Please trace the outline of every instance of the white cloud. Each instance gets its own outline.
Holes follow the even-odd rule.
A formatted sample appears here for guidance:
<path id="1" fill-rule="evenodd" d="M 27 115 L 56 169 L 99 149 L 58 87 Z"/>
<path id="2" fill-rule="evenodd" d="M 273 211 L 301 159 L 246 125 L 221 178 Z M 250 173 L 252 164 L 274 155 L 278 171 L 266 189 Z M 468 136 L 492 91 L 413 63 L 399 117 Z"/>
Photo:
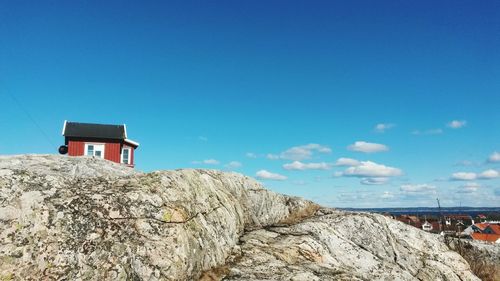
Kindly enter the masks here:
<path id="1" fill-rule="evenodd" d="M 453 173 L 450 180 L 467 181 L 479 179 L 486 179 L 484 180 L 499 178 L 500 176 L 500 172 L 492 169 L 490 169 L 482 172 L 478 174 L 471 172 L 461 172 Z"/>
<path id="2" fill-rule="evenodd" d="M 200 141 L 204 141 L 204 142 L 208 141 L 208 138 L 204 136 L 198 136 L 198 140 Z"/>
<path id="3" fill-rule="evenodd" d="M 260 179 L 270 180 L 274 180 L 281 181 L 285 180 L 288 178 L 286 176 L 275 173 L 272 173 L 266 170 L 261 170 L 256 173 L 256 177 Z"/>
<path id="4" fill-rule="evenodd" d="M 389 199 L 394 198 L 394 194 L 388 191 L 385 191 L 380 197 L 384 199 Z"/>
<path id="5" fill-rule="evenodd" d="M 401 185 L 400 190 L 405 193 L 407 194 L 424 193 L 435 193 L 436 187 L 432 185 L 424 184 L 404 184 L 406 185 Z"/>
<path id="6" fill-rule="evenodd" d="M 311 158 L 314 152 L 321 153 L 331 153 L 332 150 L 328 147 L 317 144 L 312 143 L 307 145 L 297 146 L 293 147 L 283 152 L 279 155 L 279 158 L 283 159 L 299 161 Z"/>
<path id="7" fill-rule="evenodd" d="M 368 185 L 380 185 L 385 184 L 387 183 L 389 179 L 385 177 L 373 177 L 369 178 L 363 178 L 360 182 L 361 184 Z"/>
<path id="8" fill-rule="evenodd" d="M 343 172 L 339 171 L 335 171 L 333 175 L 335 177 L 342 177 L 344 175 Z"/>
<path id="9" fill-rule="evenodd" d="M 374 131 L 379 133 L 383 133 L 387 130 L 391 129 L 391 128 L 395 127 L 395 124 L 387 123 L 380 123 L 375 126 Z"/>
<path id="10" fill-rule="evenodd" d="M 455 163 L 455 166 L 473 166 L 478 164 L 472 161 L 466 160 L 461 160 L 463 161 L 459 161 Z"/>
<path id="11" fill-rule="evenodd" d="M 443 177 L 439 177 L 434 180 L 436 182 L 442 182 L 449 181 L 449 178 Z"/>
<path id="12" fill-rule="evenodd" d="M 466 126 L 467 122 L 464 120 L 454 120 L 450 122 L 446 125 L 449 127 L 453 129 L 456 129 L 461 128 L 465 126 Z"/>
<path id="13" fill-rule="evenodd" d="M 230 169 L 235 169 L 240 167 L 243 165 L 240 162 L 236 161 L 232 161 L 230 162 L 225 166 Z"/>
<path id="14" fill-rule="evenodd" d="M 310 159 L 312 154 L 312 150 L 301 147 L 292 147 L 286 151 L 281 154 L 280 158 L 287 159 L 295 160 L 299 160 Z"/>
<path id="15" fill-rule="evenodd" d="M 249 158 L 253 158 L 253 159 L 257 158 L 257 155 L 255 153 L 249 152 L 247 154 L 246 152 L 246 157 Z"/>
<path id="16" fill-rule="evenodd" d="M 443 132 L 443 130 L 439 128 L 435 129 L 431 129 L 422 131 L 418 130 L 414 130 L 411 134 L 416 135 L 435 135 L 442 134 Z"/>
<path id="17" fill-rule="evenodd" d="M 475 180 L 477 177 L 476 173 L 466 172 L 456 172 L 458 173 L 453 173 L 451 177 L 452 180 L 460 180 L 464 181 L 469 180 Z"/>
<path id="18" fill-rule="evenodd" d="M 498 171 L 491 169 L 484 171 L 477 176 L 477 178 L 482 179 L 491 179 L 498 178 L 500 175 L 500 173 Z"/>
<path id="19" fill-rule="evenodd" d="M 299 161 L 293 161 L 292 163 L 288 163 L 283 165 L 283 168 L 287 170 L 327 170 L 331 168 L 330 164 L 322 162 L 320 163 L 303 163 Z"/>
<path id="20" fill-rule="evenodd" d="M 358 202 L 363 201 L 370 197 L 370 194 L 366 192 L 344 192 L 337 195 L 338 199 L 342 202 Z"/>
<path id="21" fill-rule="evenodd" d="M 348 147 L 349 150 L 367 153 L 372 153 L 379 152 L 388 151 L 389 149 L 386 145 L 361 141 L 356 141 L 355 143 L 349 146 Z"/>
<path id="22" fill-rule="evenodd" d="M 493 152 L 490 156 L 489 155 L 488 162 L 493 163 L 500 162 L 500 153 L 495 151 L 496 152 Z"/>
<path id="23" fill-rule="evenodd" d="M 361 161 L 359 165 L 357 166 L 347 168 L 342 174 L 343 176 L 362 177 L 392 177 L 401 175 L 402 171 L 400 169 L 379 164 L 369 161 Z"/>
<path id="24" fill-rule="evenodd" d="M 471 183 L 467 183 L 463 185 L 458 187 L 457 193 L 472 193 L 477 191 L 480 187 L 480 185 L 476 183 L 472 182 Z"/>
<path id="25" fill-rule="evenodd" d="M 268 154 L 267 153 L 266 158 L 272 160 L 276 160 L 280 159 L 280 156 L 275 154 Z"/>
<path id="26" fill-rule="evenodd" d="M 359 161 L 354 159 L 346 158 L 339 158 L 336 163 L 337 166 L 350 166 L 342 172 L 338 171 L 334 172 L 333 177 L 339 177 L 343 176 L 348 177 L 356 177 L 361 178 L 360 183 L 366 185 L 383 185 L 389 183 L 389 178 L 397 176 L 402 175 L 402 171 L 400 169 L 379 164 L 369 161 Z"/>
<path id="27" fill-rule="evenodd" d="M 212 159 L 205 159 L 207 160 L 197 161 L 192 161 L 192 164 L 201 164 L 214 165 L 218 165 L 220 162 L 218 160 Z"/>
<path id="28" fill-rule="evenodd" d="M 356 160 L 357 159 L 345 158 L 340 158 L 336 161 L 335 165 L 338 166 L 356 166 L 360 165 L 360 161 Z"/>

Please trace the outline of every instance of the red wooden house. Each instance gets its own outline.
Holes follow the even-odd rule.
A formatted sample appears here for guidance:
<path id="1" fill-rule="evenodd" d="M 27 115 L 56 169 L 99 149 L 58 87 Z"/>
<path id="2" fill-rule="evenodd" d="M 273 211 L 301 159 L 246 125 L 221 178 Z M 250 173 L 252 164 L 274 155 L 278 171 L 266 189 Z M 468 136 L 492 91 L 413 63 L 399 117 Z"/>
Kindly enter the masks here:
<path id="1" fill-rule="evenodd" d="M 127 138 L 127 134 L 126 125 L 119 125 L 97 124 L 71 122 L 65 121 L 63 127 L 62 134 L 65 138 L 65 146 L 59 147 L 59 152 L 63 154 L 68 153 L 69 156 L 89 156 L 103 158 L 114 162 L 123 164 L 131 167 L 135 167 L 134 156 L 135 150 L 140 144 Z"/>

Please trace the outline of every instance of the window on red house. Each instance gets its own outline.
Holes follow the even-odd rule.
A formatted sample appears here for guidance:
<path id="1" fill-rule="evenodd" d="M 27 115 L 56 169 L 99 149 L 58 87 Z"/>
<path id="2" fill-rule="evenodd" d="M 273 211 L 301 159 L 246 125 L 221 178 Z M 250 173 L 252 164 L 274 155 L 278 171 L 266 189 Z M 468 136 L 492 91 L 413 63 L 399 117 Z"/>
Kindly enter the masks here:
<path id="1" fill-rule="evenodd" d="M 125 164 L 130 164 L 130 148 L 123 148 L 122 151 L 122 163 Z"/>

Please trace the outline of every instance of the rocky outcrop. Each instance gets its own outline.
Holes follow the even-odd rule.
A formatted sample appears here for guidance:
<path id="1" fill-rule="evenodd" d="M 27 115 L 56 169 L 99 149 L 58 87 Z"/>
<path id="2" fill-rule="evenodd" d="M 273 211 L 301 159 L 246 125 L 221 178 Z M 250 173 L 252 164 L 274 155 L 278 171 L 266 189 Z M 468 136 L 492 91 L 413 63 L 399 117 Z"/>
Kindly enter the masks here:
<path id="1" fill-rule="evenodd" d="M 230 266 L 227 280 L 375 280 L 474 280 L 475 276 L 470 272 L 468 264 L 458 255 L 442 243 L 438 236 L 418 230 L 384 216 L 365 213 L 349 213 L 326 209 L 320 209 L 314 217 L 294 225 L 282 227 L 269 227 L 247 233 L 241 238 L 240 258 Z"/>
<path id="2" fill-rule="evenodd" d="M 423 232 L 382 216 L 373 214 L 347 213 L 319 207 L 312 202 L 271 192 L 252 179 L 238 174 L 207 170 L 184 170 L 143 173 L 103 160 L 88 158 L 72 158 L 61 156 L 32 156 L 0 157 L 0 279 L 28 280 L 51 279 L 84 280 L 191 280 L 201 278 L 207 280 L 224 278 L 228 280 L 368 280 L 379 279 L 394 280 L 477 280 L 463 259 L 444 245 L 437 236 Z"/>

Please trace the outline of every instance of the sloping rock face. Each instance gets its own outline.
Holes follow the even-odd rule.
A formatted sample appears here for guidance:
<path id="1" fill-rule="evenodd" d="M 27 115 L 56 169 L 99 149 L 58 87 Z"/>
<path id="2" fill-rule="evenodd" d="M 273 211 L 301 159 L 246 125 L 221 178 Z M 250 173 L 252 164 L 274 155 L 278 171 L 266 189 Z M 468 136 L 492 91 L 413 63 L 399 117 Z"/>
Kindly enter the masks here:
<path id="1" fill-rule="evenodd" d="M 239 256 L 231 266 L 227 280 L 476 280 L 475 276 L 470 272 L 469 265 L 458 255 L 441 242 L 438 236 L 421 231 L 384 216 L 366 213 L 349 213 L 326 209 L 320 209 L 313 217 L 294 225 L 282 227 L 269 227 L 247 233 L 241 238 L 242 244 Z"/>
<path id="2" fill-rule="evenodd" d="M 238 174 L 206 170 L 184 170 L 141 173 L 114 163 L 99 159 L 28 155 L 0 157 L 0 280 L 29 280 L 52 279 L 79 280 L 194 280 L 198 279 L 255 280 L 477 280 L 463 259 L 444 245 L 437 236 L 426 233 L 379 215 L 347 213 L 319 207 L 310 201 L 278 194 L 267 190 L 254 180 Z"/>

